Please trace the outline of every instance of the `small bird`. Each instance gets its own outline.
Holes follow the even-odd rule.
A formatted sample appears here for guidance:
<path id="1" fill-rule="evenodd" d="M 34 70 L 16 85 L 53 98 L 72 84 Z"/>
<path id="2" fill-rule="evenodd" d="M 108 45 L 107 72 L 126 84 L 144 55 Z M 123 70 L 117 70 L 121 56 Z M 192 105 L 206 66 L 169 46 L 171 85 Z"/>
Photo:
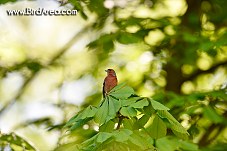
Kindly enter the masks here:
<path id="1" fill-rule="evenodd" d="M 107 75 L 104 80 L 103 87 L 103 96 L 105 99 L 105 97 L 111 90 L 112 89 L 118 84 L 118 82 L 116 74 L 114 70 L 112 69 L 109 69 L 105 70 L 107 73 Z"/>

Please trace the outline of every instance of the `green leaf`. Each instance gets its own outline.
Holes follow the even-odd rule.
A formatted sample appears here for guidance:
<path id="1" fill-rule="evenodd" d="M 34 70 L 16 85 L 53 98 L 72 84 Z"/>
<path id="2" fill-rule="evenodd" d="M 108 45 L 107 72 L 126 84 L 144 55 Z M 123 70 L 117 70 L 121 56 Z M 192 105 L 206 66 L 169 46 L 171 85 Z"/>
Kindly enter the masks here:
<path id="1" fill-rule="evenodd" d="M 114 90 L 113 91 L 113 88 L 109 94 L 114 97 L 120 99 L 125 99 L 129 97 L 133 94 L 134 94 L 134 90 L 130 87 L 126 86 L 122 87 L 120 89 Z"/>
<path id="2" fill-rule="evenodd" d="M 221 115 L 218 114 L 214 109 L 209 106 L 207 106 L 203 108 L 203 112 L 204 116 L 210 120 L 211 121 L 215 123 L 220 123 L 224 120 L 221 116 Z"/>
<path id="3" fill-rule="evenodd" d="M 115 39 L 116 34 L 112 33 L 108 34 L 101 35 L 98 39 L 97 39 L 91 42 L 87 45 L 89 47 L 87 48 L 95 49 L 99 49 L 104 51 L 109 52 L 113 50 L 114 46 L 113 40 Z"/>
<path id="4" fill-rule="evenodd" d="M 1 134 L 0 132 L 0 150 L 6 150 L 1 146 L 6 146 L 7 144 L 8 148 L 6 149 L 11 150 L 18 150 L 31 151 L 35 151 L 36 149 L 24 139 L 20 137 L 20 136 L 14 133 L 6 134 Z"/>
<path id="5" fill-rule="evenodd" d="M 120 112 L 123 116 L 132 117 L 137 115 L 137 111 L 133 108 L 131 107 L 122 107 L 120 111 Z"/>
<path id="6" fill-rule="evenodd" d="M 195 151 L 199 150 L 199 148 L 197 144 L 192 143 L 185 141 L 183 141 L 179 140 L 179 147 L 184 150 L 191 151 Z"/>
<path id="7" fill-rule="evenodd" d="M 166 136 L 167 130 L 167 128 L 165 124 L 162 120 L 163 119 L 161 119 L 156 115 L 154 119 L 153 120 L 152 124 L 147 128 L 147 132 L 149 133 L 152 138 L 156 139 Z"/>
<path id="8" fill-rule="evenodd" d="M 97 108 L 92 106 L 88 106 L 88 107 L 81 111 L 69 120 L 64 127 L 65 127 L 69 126 L 78 121 L 84 119 L 92 117 L 96 114 L 97 110 Z"/>
<path id="9" fill-rule="evenodd" d="M 87 2 L 87 6 L 90 12 L 92 12 L 97 13 L 95 14 L 99 16 L 97 16 L 99 20 L 103 19 L 101 18 L 107 15 L 105 14 L 108 14 L 108 10 L 106 7 L 105 8 L 102 0 L 93 0 L 91 1 L 88 3 Z"/>
<path id="10" fill-rule="evenodd" d="M 122 83 L 121 83 L 114 87 L 110 92 L 118 91 L 119 90 L 126 86 L 126 83 L 124 82 Z"/>
<path id="11" fill-rule="evenodd" d="M 97 133 L 96 135 L 95 135 L 81 143 L 81 146 L 88 146 L 95 143 L 93 142 L 97 139 L 98 135 Z"/>
<path id="12" fill-rule="evenodd" d="M 70 2 L 74 7 L 74 9 L 78 10 L 81 14 L 81 16 L 85 19 L 89 18 L 88 17 L 84 12 L 83 8 L 80 3 L 76 0 L 71 0 L 67 1 Z"/>
<path id="13" fill-rule="evenodd" d="M 54 149 L 54 151 L 67 151 L 65 150 L 70 151 L 80 151 L 79 146 L 77 143 L 76 145 L 74 141 L 73 143 L 71 143 L 63 144 Z"/>
<path id="14" fill-rule="evenodd" d="M 97 137 L 96 142 L 101 143 L 105 142 L 106 140 L 112 137 L 112 134 L 111 133 L 103 132 L 99 132 Z"/>
<path id="15" fill-rule="evenodd" d="M 131 129 L 132 130 L 134 126 L 134 122 L 136 122 L 132 120 L 134 119 L 124 119 L 123 122 L 124 128 L 129 129 Z"/>
<path id="16" fill-rule="evenodd" d="M 104 100 L 101 106 L 98 110 L 96 114 L 95 115 L 95 122 L 99 123 L 101 125 L 116 117 L 116 114 L 119 110 L 121 106 L 121 105 L 120 101 L 112 97 L 107 96 Z"/>
<path id="17" fill-rule="evenodd" d="M 172 136 L 168 136 L 166 137 L 162 137 L 164 138 L 157 139 L 156 144 L 158 148 L 162 151 L 172 151 L 179 150 L 196 151 L 198 150 L 198 146 L 195 144 L 191 143 L 187 141 L 182 140 Z"/>
<path id="18" fill-rule="evenodd" d="M 134 34 L 133 34 L 125 32 L 121 32 L 120 34 L 119 32 L 119 35 L 117 39 L 118 41 L 119 42 L 123 44 L 127 44 L 136 43 L 140 42 L 142 39 L 136 36 L 138 35 Z"/>
<path id="19" fill-rule="evenodd" d="M 115 118 L 116 114 L 119 110 L 121 105 L 120 104 L 119 100 L 115 99 L 111 97 L 107 97 L 108 105 L 108 111 L 109 112 L 105 113 L 109 115 L 106 117 L 106 121 L 104 122 L 107 122 L 112 119 Z"/>
<path id="20" fill-rule="evenodd" d="M 130 105 L 131 107 L 136 108 L 143 108 L 144 106 L 148 106 L 149 105 L 149 101 L 148 103 L 147 98 L 145 98 L 143 99 L 138 101 Z"/>
<path id="21" fill-rule="evenodd" d="M 105 99 L 102 105 L 97 111 L 94 117 L 95 122 L 98 123 L 100 124 L 98 125 L 101 125 L 105 123 L 106 121 L 106 119 L 108 115 L 108 110 L 109 108 L 108 103 L 108 99 Z"/>
<path id="22" fill-rule="evenodd" d="M 150 102 L 149 105 L 144 107 L 143 111 L 144 109 L 144 114 L 148 115 L 150 117 L 155 111 Z"/>
<path id="23" fill-rule="evenodd" d="M 1 0 L 0 3 L 0 4 L 4 4 L 8 2 L 16 2 L 18 0 Z"/>
<path id="24" fill-rule="evenodd" d="M 104 132 L 112 132 L 114 130 L 115 122 L 114 122 L 111 120 L 106 123 L 100 126 L 99 131 Z"/>
<path id="25" fill-rule="evenodd" d="M 116 141 L 119 142 L 124 142 L 128 140 L 130 136 L 133 132 L 131 130 L 125 129 L 121 129 L 116 131 L 113 133 L 113 137 L 114 136 Z"/>
<path id="26" fill-rule="evenodd" d="M 161 151 L 172 151 L 179 150 L 179 144 L 177 139 L 175 138 L 177 137 L 169 136 L 165 136 L 167 137 L 163 137 L 159 139 L 158 138 L 156 142 L 157 148 Z"/>
<path id="27" fill-rule="evenodd" d="M 74 116 L 66 123 L 67 124 L 63 127 L 67 127 L 71 125 L 80 119 L 76 118 L 78 117 L 78 114 Z"/>
<path id="28" fill-rule="evenodd" d="M 169 121 L 170 125 L 170 127 L 174 133 L 176 135 L 181 138 L 186 139 L 187 139 L 189 134 L 183 126 L 167 111 L 165 110 L 160 110 L 156 113 L 162 118 L 166 118 Z"/>
<path id="29" fill-rule="evenodd" d="M 152 149 L 153 151 L 154 148 L 150 142 L 148 142 L 148 139 L 146 137 L 142 136 L 141 137 L 141 132 L 137 131 L 133 131 L 133 135 L 132 133 L 130 137 L 129 136 L 129 141 L 133 143 L 135 145 L 139 146 L 141 149 L 142 150 Z"/>
<path id="30" fill-rule="evenodd" d="M 96 113 L 97 112 L 97 108 L 92 106 L 88 106 L 85 110 L 84 109 L 78 117 L 80 119 L 84 119 L 89 117 L 93 117 Z"/>
<path id="31" fill-rule="evenodd" d="M 152 99 L 150 99 L 150 101 L 152 105 L 155 110 L 171 110 L 162 104 Z"/>
<path id="32" fill-rule="evenodd" d="M 133 133 L 131 137 L 129 139 L 132 143 L 138 146 L 142 149 L 145 149 L 146 147 L 145 148 L 143 138 L 138 135 Z"/>
<path id="33" fill-rule="evenodd" d="M 112 97 L 109 97 L 109 112 L 112 112 L 110 113 L 115 115 L 116 113 L 117 112 L 118 112 L 121 106 L 121 102 L 118 100 Z"/>
<path id="34" fill-rule="evenodd" d="M 147 115 L 143 115 L 135 124 L 139 126 L 139 128 L 143 128 L 150 118 L 151 117 Z"/>
<path id="35" fill-rule="evenodd" d="M 131 97 L 127 99 L 123 99 L 123 100 L 121 99 L 119 100 L 121 103 L 122 108 L 124 106 L 129 106 L 134 103 L 140 99 L 142 98 L 140 97 Z"/>
<path id="36" fill-rule="evenodd" d="M 109 52 L 113 50 L 114 49 L 114 45 L 113 41 L 108 41 L 104 43 L 103 44 L 103 50 L 106 50 L 104 51 Z"/>
<path id="37" fill-rule="evenodd" d="M 72 127 L 71 126 L 69 130 L 72 131 L 76 129 L 85 124 L 93 118 L 87 118 L 85 119 L 81 119 L 75 122 Z"/>

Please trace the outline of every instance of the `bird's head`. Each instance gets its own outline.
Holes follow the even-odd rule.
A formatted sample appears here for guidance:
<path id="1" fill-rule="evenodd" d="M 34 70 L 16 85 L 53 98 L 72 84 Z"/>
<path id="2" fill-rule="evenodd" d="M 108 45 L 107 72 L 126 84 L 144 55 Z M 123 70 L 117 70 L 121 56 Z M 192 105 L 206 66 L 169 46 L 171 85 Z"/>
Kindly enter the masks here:
<path id="1" fill-rule="evenodd" d="M 109 69 L 105 70 L 107 73 L 107 75 L 116 76 L 116 74 L 114 70 L 112 69 Z"/>

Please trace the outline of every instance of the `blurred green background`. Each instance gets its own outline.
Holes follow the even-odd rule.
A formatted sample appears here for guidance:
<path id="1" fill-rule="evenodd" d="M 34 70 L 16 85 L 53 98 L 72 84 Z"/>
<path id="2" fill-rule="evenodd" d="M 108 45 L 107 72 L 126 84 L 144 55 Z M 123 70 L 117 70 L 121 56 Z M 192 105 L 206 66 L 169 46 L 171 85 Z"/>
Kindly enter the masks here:
<path id="1" fill-rule="evenodd" d="M 104 70 L 108 68 L 115 69 L 119 82 L 126 82 L 129 86 L 133 87 L 138 95 L 148 97 L 152 96 L 155 100 L 159 101 L 171 109 L 170 113 L 190 132 L 190 141 L 197 145 L 200 150 L 223 150 L 227 149 L 227 49 L 227 0 L 83 0 L 71 0 L 65 1 L 43 0 L 32 1 L 0 0 L 0 7 L 0 128 L 1 134 L 9 134 L 13 132 L 26 140 L 37 149 L 42 151 L 53 150 L 59 145 L 70 141 L 62 138 L 65 134 L 61 127 L 66 121 L 82 108 L 90 104 L 98 105 L 102 97 L 102 83 L 106 74 Z M 35 9 L 42 8 L 49 10 L 74 9 L 78 10 L 78 14 L 74 16 L 8 16 L 6 10 L 22 10 L 26 8 L 31 8 Z M 56 125 L 55 129 L 47 131 L 52 127 Z M 175 150 L 172 143 L 172 148 L 167 150 Z"/>

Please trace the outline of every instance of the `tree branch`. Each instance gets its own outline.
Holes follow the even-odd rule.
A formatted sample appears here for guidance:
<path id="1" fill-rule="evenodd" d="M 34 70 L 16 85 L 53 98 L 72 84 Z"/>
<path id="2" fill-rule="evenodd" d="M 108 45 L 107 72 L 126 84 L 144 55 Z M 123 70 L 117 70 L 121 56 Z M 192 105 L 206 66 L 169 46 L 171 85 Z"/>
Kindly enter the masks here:
<path id="1" fill-rule="evenodd" d="M 119 129 L 122 122 L 124 118 L 123 116 L 119 116 L 119 122 L 118 120 L 117 128 L 115 129 Z"/>

